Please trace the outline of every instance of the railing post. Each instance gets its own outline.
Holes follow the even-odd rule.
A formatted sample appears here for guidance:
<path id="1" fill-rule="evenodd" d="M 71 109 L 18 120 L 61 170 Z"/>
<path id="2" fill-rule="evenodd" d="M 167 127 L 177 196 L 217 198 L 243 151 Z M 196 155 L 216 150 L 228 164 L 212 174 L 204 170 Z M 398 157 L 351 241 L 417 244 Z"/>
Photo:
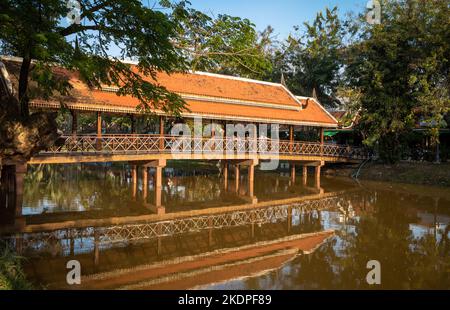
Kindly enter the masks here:
<path id="1" fill-rule="evenodd" d="M 164 116 L 161 115 L 159 118 L 159 148 L 160 152 L 164 151 L 164 144 L 165 146 L 164 139 Z"/>
<path id="2" fill-rule="evenodd" d="M 324 152 L 324 128 L 320 128 L 320 155 L 323 156 Z"/>
<path id="3" fill-rule="evenodd" d="M 97 144 L 96 142 L 97 151 L 101 151 L 102 147 L 102 140 L 101 142 L 102 136 L 102 115 L 100 111 L 98 111 L 97 114 Z"/>
<path id="4" fill-rule="evenodd" d="M 290 125 L 289 128 L 289 153 L 292 153 L 293 151 L 294 134 L 294 129 L 293 125 Z"/>

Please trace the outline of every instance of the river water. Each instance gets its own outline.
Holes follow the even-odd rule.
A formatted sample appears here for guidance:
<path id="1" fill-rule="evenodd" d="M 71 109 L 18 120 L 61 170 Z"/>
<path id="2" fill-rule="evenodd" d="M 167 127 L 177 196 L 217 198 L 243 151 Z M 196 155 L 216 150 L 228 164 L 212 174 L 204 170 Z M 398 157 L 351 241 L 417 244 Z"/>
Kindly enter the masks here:
<path id="1" fill-rule="evenodd" d="M 137 196 L 133 196 L 130 167 L 125 164 L 42 165 L 29 167 L 26 177 L 21 215 L 22 225 L 3 224 L 2 236 L 25 257 L 24 268 L 29 278 L 37 287 L 66 288 L 67 261 L 74 259 L 81 263 L 83 279 L 88 288 L 188 288 L 223 289 L 450 289 L 450 190 L 443 188 L 372 182 L 356 182 L 350 179 L 322 176 L 320 188 L 315 188 L 312 172 L 306 185 L 299 175 L 293 183 L 287 171 L 265 172 L 256 169 L 254 191 L 258 204 L 250 205 L 246 190 L 246 173 L 241 173 L 241 187 L 234 191 L 232 171 L 226 190 L 218 165 L 197 163 L 170 163 L 164 170 L 161 205 L 157 210 L 151 206 L 156 194 L 151 176 L 147 190 L 149 195 L 144 199 L 142 195 L 144 183 L 139 179 Z M 373 267 L 367 267 L 368 261 L 377 261 L 379 265 L 379 284 L 369 285 L 366 278 Z"/>

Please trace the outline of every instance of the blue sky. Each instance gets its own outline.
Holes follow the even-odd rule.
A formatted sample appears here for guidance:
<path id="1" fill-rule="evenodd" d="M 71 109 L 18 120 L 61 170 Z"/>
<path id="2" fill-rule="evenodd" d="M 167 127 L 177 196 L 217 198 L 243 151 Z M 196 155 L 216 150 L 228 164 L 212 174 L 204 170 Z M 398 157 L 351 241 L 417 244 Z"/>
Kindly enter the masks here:
<path id="1" fill-rule="evenodd" d="M 192 7 L 205 13 L 222 14 L 226 14 L 247 18 L 253 22 L 259 31 L 263 30 L 267 25 L 271 25 L 275 30 L 274 34 L 278 35 L 277 39 L 281 40 L 287 38 L 289 33 L 293 31 L 293 26 L 297 25 L 301 26 L 306 21 L 312 21 L 315 17 L 317 12 L 323 10 L 327 7 L 331 8 L 337 6 L 342 17 L 347 11 L 359 12 L 363 11 L 368 0 L 190 0 Z"/>

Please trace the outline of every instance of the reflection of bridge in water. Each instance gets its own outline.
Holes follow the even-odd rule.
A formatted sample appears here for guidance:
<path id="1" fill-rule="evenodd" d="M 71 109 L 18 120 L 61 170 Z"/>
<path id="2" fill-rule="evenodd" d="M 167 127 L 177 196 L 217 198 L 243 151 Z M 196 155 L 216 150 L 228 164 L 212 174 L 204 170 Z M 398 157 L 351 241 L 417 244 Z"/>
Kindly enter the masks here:
<path id="1" fill-rule="evenodd" d="M 83 274 L 96 278 L 102 273 L 124 268 L 134 269 L 135 265 L 159 264 L 162 260 L 167 269 L 166 273 L 171 274 L 169 266 L 183 270 L 200 268 L 199 261 L 206 260 L 214 270 L 218 260 L 227 265 L 238 256 L 243 258 L 242 265 L 247 267 L 239 267 L 241 263 L 232 266 L 235 275 L 240 275 L 249 268 L 274 268 L 287 259 L 294 257 L 300 249 L 309 250 L 319 245 L 329 234 L 321 234 L 322 229 L 320 214 L 320 210 L 335 210 L 348 205 L 355 196 L 349 191 L 306 196 L 301 198 L 262 202 L 255 205 L 250 204 L 171 213 L 159 215 L 155 214 L 131 217 L 82 220 L 27 225 L 9 232 L 6 238 L 22 255 L 30 258 L 25 268 L 32 278 L 47 283 L 61 282 L 62 276 L 66 274 L 65 263 L 69 258 L 79 260 L 83 267 Z M 148 271 L 148 278 L 156 277 L 153 272 Z M 254 260 L 260 262 L 254 266 L 248 262 Z M 109 220 L 118 223 L 105 225 Z"/>
<path id="2" fill-rule="evenodd" d="M 145 215 L 112 219 L 112 221 L 119 221 L 123 224 L 103 226 L 109 219 L 78 220 L 56 223 L 32 224 L 10 232 L 10 240 L 20 252 L 37 251 L 48 248 L 49 244 L 68 253 L 74 253 L 74 240 L 91 240 L 91 244 L 94 248 L 117 243 L 130 243 L 189 233 L 194 233 L 249 225 L 253 237 L 255 225 L 282 222 L 286 222 L 286 228 L 289 233 L 292 226 L 292 218 L 306 212 L 335 209 L 339 206 L 345 206 L 348 202 L 348 192 L 344 194 L 334 193 L 315 195 L 311 195 L 309 201 L 308 197 L 303 197 L 300 202 L 294 202 L 298 199 L 279 200 L 285 202 L 292 201 L 288 204 L 272 205 L 277 201 L 272 201 L 259 204 L 268 206 L 248 205 L 233 207 L 216 208 L 203 210 L 181 212 L 162 215 Z M 199 216 L 191 216 L 196 213 Z"/>

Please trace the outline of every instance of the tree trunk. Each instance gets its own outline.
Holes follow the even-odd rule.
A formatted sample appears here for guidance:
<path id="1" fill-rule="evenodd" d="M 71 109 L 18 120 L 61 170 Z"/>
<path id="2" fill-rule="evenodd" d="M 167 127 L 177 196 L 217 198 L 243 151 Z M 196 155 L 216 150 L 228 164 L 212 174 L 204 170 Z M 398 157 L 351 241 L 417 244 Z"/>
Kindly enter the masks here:
<path id="1" fill-rule="evenodd" d="M 29 117 L 29 99 L 27 91 L 28 87 L 28 77 L 31 64 L 31 58 L 29 57 L 24 57 L 23 60 L 20 71 L 19 81 L 19 85 L 18 89 L 19 91 L 18 95 L 20 106 L 20 115 L 25 119 Z"/>

